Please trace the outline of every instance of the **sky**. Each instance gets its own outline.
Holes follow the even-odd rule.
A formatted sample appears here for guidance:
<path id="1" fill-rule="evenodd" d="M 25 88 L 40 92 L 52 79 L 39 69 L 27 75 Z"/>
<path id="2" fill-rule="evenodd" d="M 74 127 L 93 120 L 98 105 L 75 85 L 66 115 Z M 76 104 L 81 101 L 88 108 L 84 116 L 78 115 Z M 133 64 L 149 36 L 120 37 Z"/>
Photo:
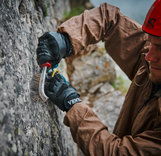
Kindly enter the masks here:
<path id="1" fill-rule="evenodd" d="M 138 23 L 143 24 L 145 16 L 149 9 L 152 4 L 155 0 L 90 0 L 92 4 L 96 7 L 105 2 L 116 6 L 119 7 L 121 12 L 125 15 L 137 21 Z"/>

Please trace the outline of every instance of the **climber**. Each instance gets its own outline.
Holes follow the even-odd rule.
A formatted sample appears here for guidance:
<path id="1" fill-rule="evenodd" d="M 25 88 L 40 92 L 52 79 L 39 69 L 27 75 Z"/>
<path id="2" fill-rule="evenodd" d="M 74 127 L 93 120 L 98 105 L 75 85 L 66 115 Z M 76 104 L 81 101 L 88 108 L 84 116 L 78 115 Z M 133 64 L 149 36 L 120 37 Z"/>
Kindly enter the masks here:
<path id="1" fill-rule="evenodd" d="M 82 150 L 86 156 L 148 156 L 152 155 L 159 156 L 161 155 L 161 8 L 161 0 L 156 0 L 148 12 L 142 27 L 134 21 L 120 13 L 119 8 L 105 3 L 96 8 L 84 11 L 81 15 L 71 18 L 59 26 L 57 32 L 47 32 L 39 38 L 39 42 L 37 50 L 37 60 L 39 65 L 51 60 L 55 64 L 59 63 L 61 59 L 72 55 L 76 55 L 84 48 L 90 44 L 94 44 L 102 40 L 105 42 L 105 48 L 109 54 L 126 74 L 132 82 L 127 94 L 119 116 L 112 134 L 108 131 L 108 128 L 102 123 L 96 115 L 84 102 L 80 100 L 80 96 L 74 88 L 69 83 L 67 84 L 60 74 L 56 74 L 53 78 L 48 78 L 46 83 L 45 90 L 46 93 L 52 102 L 58 106 L 61 110 L 67 112 L 64 119 L 64 124 L 70 127 L 71 133 L 74 140 Z"/>

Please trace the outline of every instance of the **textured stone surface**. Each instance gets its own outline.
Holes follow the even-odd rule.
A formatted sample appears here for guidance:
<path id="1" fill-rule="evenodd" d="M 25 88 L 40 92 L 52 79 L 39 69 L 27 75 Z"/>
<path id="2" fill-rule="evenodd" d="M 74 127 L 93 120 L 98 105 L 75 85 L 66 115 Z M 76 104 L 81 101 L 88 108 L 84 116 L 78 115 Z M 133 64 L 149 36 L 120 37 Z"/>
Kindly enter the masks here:
<path id="1" fill-rule="evenodd" d="M 31 89 L 33 84 L 32 81 L 34 75 L 40 72 L 36 60 L 36 48 L 38 41 L 38 37 L 42 35 L 46 31 L 55 31 L 58 23 L 58 20 L 54 17 L 62 17 L 63 11 L 67 11 L 68 7 L 68 1 L 64 0 L 27 0 L 29 1 L 23 0 L 2 0 L 0 6 L 0 156 L 10 155 L 13 156 L 31 155 L 29 156 L 36 155 L 43 156 L 50 155 L 59 156 L 76 155 L 76 147 L 71 138 L 71 136 L 68 128 L 63 125 L 63 119 L 64 113 L 60 111 L 49 102 L 48 103 L 44 103 L 40 100 L 33 99 L 33 93 Z"/>
<path id="2" fill-rule="evenodd" d="M 123 103 L 124 99 L 124 97 L 120 91 L 112 90 L 106 93 L 105 93 L 101 91 L 102 89 L 100 88 L 100 93 L 102 94 L 97 93 L 94 101 L 93 102 L 93 107 L 92 107 L 94 111 L 99 117 L 104 124 L 108 126 L 109 131 L 112 132 L 115 125 L 117 119 L 120 112 L 120 109 Z M 103 85 L 110 85 L 107 83 Z M 109 86 L 110 89 L 113 86 Z M 109 90 L 108 88 L 107 90 Z"/>
<path id="3" fill-rule="evenodd" d="M 86 93 L 92 88 L 97 86 L 97 84 L 107 82 L 111 82 L 115 80 L 116 76 L 116 75 L 113 63 L 106 53 L 96 51 L 90 54 L 81 56 L 75 59 L 74 59 L 72 63 L 75 70 L 74 71 L 71 76 L 72 84 L 76 89 L 82 93 Z"/>

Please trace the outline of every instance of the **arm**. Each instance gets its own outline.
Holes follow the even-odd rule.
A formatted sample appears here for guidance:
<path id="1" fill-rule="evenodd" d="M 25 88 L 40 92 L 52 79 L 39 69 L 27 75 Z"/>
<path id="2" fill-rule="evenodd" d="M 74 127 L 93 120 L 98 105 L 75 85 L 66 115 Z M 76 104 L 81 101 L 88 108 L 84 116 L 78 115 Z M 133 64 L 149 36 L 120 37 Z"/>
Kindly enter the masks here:
<path id="1" fill-rule="evenodd" d="M 74 17 L 60 25 L 57 32 L 67 33 L 70 39 L 73 49 L 75 55 L 77 55 L 82 49 L 86 47 L 90 44 L 96 43 L 100 41 L 105 41 L 106 50 L 132 81 L 135 74 L 141 63 L 140 53 L 145 53 L 149 48 L 145 46 L 147 39 L 147 35 L 141 31 L 141 26 L 134 21 L 125 16 L 121 14 L 118 8 L 107 4 L 102 4 L 100 7 L 85 11 L 84 13 L 79 16 Z"/>
<path id="2" fill-rule="evenodd" d="M 135 136 L 128 135 L 121 138 L 114 134 L 110 134 L 107 127 L 103 124 L 101 122 L 98 118 L 88 106 L 82 103 L 76 103 L 69 111 L 66 115 L 64 121 L 65 124 L 70 127 L 71 132 L 74 140 L 82 150 L 86 156 L 137 156 L 154 155 L 159 156 L 161 153 L 161 136 L 161 130 L 160 128 L 156 128 L 153 130 L 145 131 Z"/>
<path id="3" fill-rule="evenodd" d="M 152 101 L 149 105 L 153 104 L 153 107 L 148 114 L 152 114 L 148 118 L 148 124 L 150 124 L 150 128 L 144 128 L 148 130 L 141 131 L 139 135 L 138 131 L 133 135 L 127 135 L 120 137 L 115 134 L 110 134 L 107 127 L 103 124 L 101 122 L 92 110 L 79 99 L 79 95 L 75 89 L 70 84 L 70 83 L 65 80 L 63 76 L 56 72 L 54 76 L 48 73 L 45 84 L 45 91 L 48 96 L 53 103 L 59 107 L 62 111 L 66 111 L 67 113 L 64 119 L 64 123 L 69 126 L 74 140 L 82 150 L 86 156 L 105 156 L 109 155 L 116 156 L 138 156 L 153 155 L 157 156 L 161 155 L 161 129 L 160 124 L 161 126 L 160 106 L 156 102 Z M 156 111 L 157 116 L 152 112 Z M 146 127 L 146 121 L 143 125 Z M 148 107 L 144 111 L 150 108 Z M 136 122 L 140 120 L 136 120 Z M 134 126 L 138 126 L 134 124 Z"/>
<path id="4" fill-rule="evenodd" d="M 67 33 L 68 34 L 73 47 L 74 51 L 75 54 L 79 53 L 80 50 L 86 47 L 90 44 L 94 44 L 102 40 L 103 41 L 107 35 L 109 31 L 111 31 L 117 24 L 118 23 L 120 14 L 119 9 L 113 6 L 105 4 L 104 4 L 100 6 L 100 7 L 89 10 L 83 11 L 85 12 L 78 16 L 76 16 L 68 20 L 58 27 L 58 32 L 65 33 Z"/>

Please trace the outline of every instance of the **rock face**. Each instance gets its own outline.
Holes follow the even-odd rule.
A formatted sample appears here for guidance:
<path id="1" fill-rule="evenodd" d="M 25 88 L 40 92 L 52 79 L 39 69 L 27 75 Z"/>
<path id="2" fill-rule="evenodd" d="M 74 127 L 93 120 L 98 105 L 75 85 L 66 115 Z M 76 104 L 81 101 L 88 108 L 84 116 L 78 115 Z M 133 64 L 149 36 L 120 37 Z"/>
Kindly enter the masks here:
<path id="1" fill-rule="evenodd" d="M 80 91 L 81 93 L 85 93 L 89 91 L 90 89 L 91 88 L 102 82 L 111 82 L 116 79 L 116 76 L 114 66 L 109 58 L 109 56 L 105 53 L 98 52 L 96 51 L 91 54 L 87 55 L 84 55 L 73 60 L 73 63 L 72 63 L 75 70 L 74 71 L 71 77 L 72 83 L 72 85 L 76 87 L 76 89 Z"/>
<path id="2" fill-rule="evenodd" d="M 64 11 L 69 11 L 69 1 L 65 0 L 53 1 L 55 0 L 13 0 L 15 1 L 8 0 L 6 1 L 1 1 L 0 8 L 0 155 L 2 156 L 11 155 L 9 156 L 35 155 L 44 156 L 48 155 L 61 156 L 76 156 L 76 147 L 72 139 L 68 128 L 63 125 L 63 119 L 64 113 L 61 112 L 49 102 L 45 103 L 40 100 L 36 100 L 36 96 L 32 90 L 33 86 L 33 77 L 35 74 L 40 72 L 36 60 L 36 48 L 38 41 L 38 37 L 42 35 L 46 31 L 55 31 L 59 21 L 57 19 L 61 17 Z"/>

